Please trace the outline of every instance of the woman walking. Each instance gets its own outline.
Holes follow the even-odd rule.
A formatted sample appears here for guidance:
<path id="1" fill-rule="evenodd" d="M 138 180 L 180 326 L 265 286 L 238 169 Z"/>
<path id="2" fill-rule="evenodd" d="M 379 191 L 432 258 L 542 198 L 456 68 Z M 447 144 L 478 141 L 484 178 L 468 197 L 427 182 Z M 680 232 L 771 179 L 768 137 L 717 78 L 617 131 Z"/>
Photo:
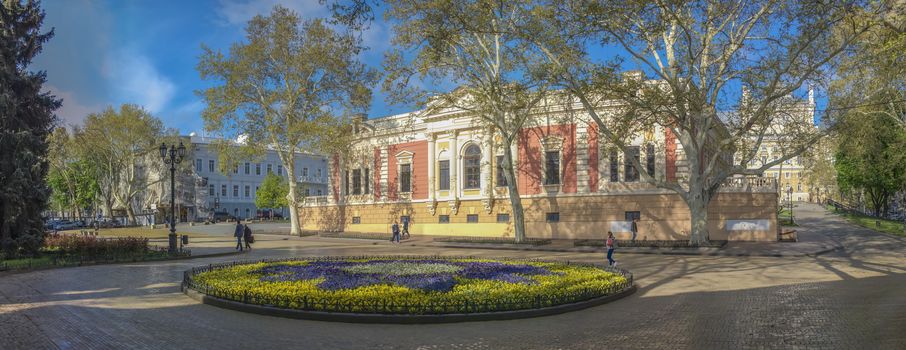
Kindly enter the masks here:
<path id="1" fill-rule="evenodd" d="M 615 240 L 612 232 L 608 230 L 608 237 L 606 242 L 607 252 L 607 258 L 609 266 L 616 266 L 617 262 L 613 259 L 613 256 Z"/>

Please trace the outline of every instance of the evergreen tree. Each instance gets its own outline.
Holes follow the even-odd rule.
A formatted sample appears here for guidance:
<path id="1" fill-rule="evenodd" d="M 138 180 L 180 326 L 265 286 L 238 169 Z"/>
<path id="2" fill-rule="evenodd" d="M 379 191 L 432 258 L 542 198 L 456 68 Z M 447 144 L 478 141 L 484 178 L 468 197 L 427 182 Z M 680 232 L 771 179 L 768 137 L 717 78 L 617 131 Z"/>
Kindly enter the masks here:
<path id="1" fill-rule="evenodd" d="M 46 77 L 45 72 L 34 72 L 27 70 L 31 60 L 41 51 L 43 44 L 53 36 L 53 30 L 41 33 L 41 25 L 45 16 L 37 1 L 0 0 L 0 150 L 0 241 L 0 247 L 7 256 L 19 253 L 34 254 L 40 248 L 43 237 L 42 211 L 46 208 L 49 192 L 45 179 L 48 170 L 47 159 L 48 144 L 47 140 L 55 121 L 54 111 L 61 106 L 61 102 L 42 90 Z"/>

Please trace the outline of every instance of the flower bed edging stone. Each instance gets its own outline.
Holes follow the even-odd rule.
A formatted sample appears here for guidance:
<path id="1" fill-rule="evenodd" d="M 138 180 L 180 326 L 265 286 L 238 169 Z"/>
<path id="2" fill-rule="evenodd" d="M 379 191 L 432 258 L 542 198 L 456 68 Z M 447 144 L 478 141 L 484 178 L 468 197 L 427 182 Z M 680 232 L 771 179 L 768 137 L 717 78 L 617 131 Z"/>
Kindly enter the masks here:
<path id="1" fill-rule="evenodd" d="M 579 302 L 535 309 L 466 314 L 420 315 L 376 314 L 345 313 L 297 310 L 243 303 L 214 297 L 183 287 L 183 292 L 188 296 L 204 304 L 237 311 L 269 316 L 331 322 L 386 324 L 429 324 L 508 320 L 555 315 L 584 309 L 612 302 L 633 294 L 638 288 L 634 284 L 618 293 Z"/>
<path id="2" fill-rule="evenodd" d="M 635 291 L 631 273 L 622 269 L 603 268 L 598 265 L 551 261 L 519 259 L 495 259 L 463 257 L 334 257 L 236 262 L 198 267 L 186 271 L 181 289 L 189 296 L 206 304 L 247 312 L 283 317 L 340 322 L 393 323 L 435 323 L 507 319 L 542 316 L 572 311 L 601 304 L 621 298 Z M 407 276 L 407 269 L 417 274 L 427 271 L 426 279 L 443 279 L 450 268 L 458 269 L 455 285 L 461 284 L 464 289 L 436 288 L 431 284 L 409 285 L 408 278 L 389 283 L 387 277 Z M 374 287 L 385 286 L 373 291 L 367 275 L 389 263 L 414 265 L 409 267 L 397 266 L 385 270 Z M 495 288 L 494 293 L 472 299 L 473 288 Z M 350 284 L 332 292 L 336 279 L 346 280 L 352 277 Z M 359 293 L 360 287 L 365 294 L 350 298 L 349 292 Z M 386 298 L 374 292 L 390 291 Z M 533 276 L 539 276 L 537 281 L 547 281 L 538 286 Z M 430 266 L 446 262 L 449 266 Z M 348 276 L 347 272 L 366 276 Z M 487 286 L 484 281 L 497 281 Z M 366 278 L 356 283 L 355 278 Z M 519 293 L 510 295 L 510 289 Z"/>

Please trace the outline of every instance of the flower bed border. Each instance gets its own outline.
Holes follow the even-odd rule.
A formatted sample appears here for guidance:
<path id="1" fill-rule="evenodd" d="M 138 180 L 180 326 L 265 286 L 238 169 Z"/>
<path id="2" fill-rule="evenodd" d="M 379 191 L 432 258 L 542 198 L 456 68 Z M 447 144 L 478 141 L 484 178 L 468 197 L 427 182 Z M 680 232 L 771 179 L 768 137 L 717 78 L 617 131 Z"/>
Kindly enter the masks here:
<path id="1" fill-rule="evenodd" d="M 565 301 L 556 305 L 501 311 L 486 311 L 491 301 L 464 306 L 471 312 L 463 313 L 365 313 L 343 312 L 344 305 L 336 302 L 336 311 L 318 311 L 309 309 L 280 307 L 281 301 L 285 306 L 290 300 L 263 300 L 258 296 L 247 293 L 240 295 L 226 295 L 222 293 L 213 292 L 195 284 L 193 278 L 196 274 L 222 268 L 263 262 L 268 263 L 303 260 L 338 261 L 350 259 L 489 259 L 512 262 L 546 262 L 602 268 L 600 265 L 531 259 L 472 257 L 416 256 L 342 256 L 340 257 L 323 257 L 276 259 L 232 262 L 196 267 L 184 272 L 181 290 L 190 297 L 206 304 L 239 311 L 279 317 L 337 322 L 414 324 L 421 323 L 442 323 L 516 319 L 551 315 L 574 311 L 614 301 L 634 293 L 636 288 L 633 282 L 633 275 L 626 270 L 608 267 L 603 268 L 610 272 L 619 274 L 626 278 L 626 282 L 615 286 L 604 295 L 571 295 L 558 300 Z M 539 305 L 552 300 L 535 297 L 534 304 Z M 432 308 L 438 305 L 423 305 L 413 308 L 422 310 Z M 406 307 L 406 305 L 389 305 L 395 308 Z M 256 300 L 263 303 L 254 304 Z M 311 302 L 306 299 L 303 303 Z"/>

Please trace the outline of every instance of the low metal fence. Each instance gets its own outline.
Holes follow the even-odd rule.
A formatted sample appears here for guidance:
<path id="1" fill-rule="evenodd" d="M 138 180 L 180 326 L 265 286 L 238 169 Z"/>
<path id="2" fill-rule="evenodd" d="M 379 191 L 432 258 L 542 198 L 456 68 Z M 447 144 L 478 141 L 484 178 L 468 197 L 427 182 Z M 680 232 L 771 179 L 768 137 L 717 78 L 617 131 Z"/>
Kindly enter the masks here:
<path id="1" fill-rule="evenodd" d="M 583 266 L 593 266 L 622 276 L 626 279 L 603 290 L 586 288 L 580 291 L 547 296 L 521 297 L 516 296 L 475 301 L 468 300 L 419 303 L 409 303 L 388 298 L 383 300 L 370 302 L 358 301 L 346 301 L 330 298 L 319 298 L 307 296 L 286 297 L 282 296 L 270 296 L 247 291 L 231 293 L 197 282 L 194 278 L 197 274 L 234 266 L 257 263 L 273 263 L 297 261 L 341 261 L 361 259 L 413 260 L 432 259 L 448 260 L 465 259 L 476 259 L 474 257 L 423 256 L 360 256 L 356 257 L 323 257 L 299 259 L 273 259 L 215 264 L 185 270 L 181 287 L 183 291 L 190 289 L 205 295 L 231 301 L 249 304 L 306 311 L 403 315 L 469 314 L 534 309 L 586 301 L 596 298 L 617 294 L 630 288 L 633 284 L 633 275 L 628 271 L 613 267 L 603 267 L 598 265 L 530 259 L 521 259 L 493 258 L 498 261 L 523 262 L 547 262 Z"/>

